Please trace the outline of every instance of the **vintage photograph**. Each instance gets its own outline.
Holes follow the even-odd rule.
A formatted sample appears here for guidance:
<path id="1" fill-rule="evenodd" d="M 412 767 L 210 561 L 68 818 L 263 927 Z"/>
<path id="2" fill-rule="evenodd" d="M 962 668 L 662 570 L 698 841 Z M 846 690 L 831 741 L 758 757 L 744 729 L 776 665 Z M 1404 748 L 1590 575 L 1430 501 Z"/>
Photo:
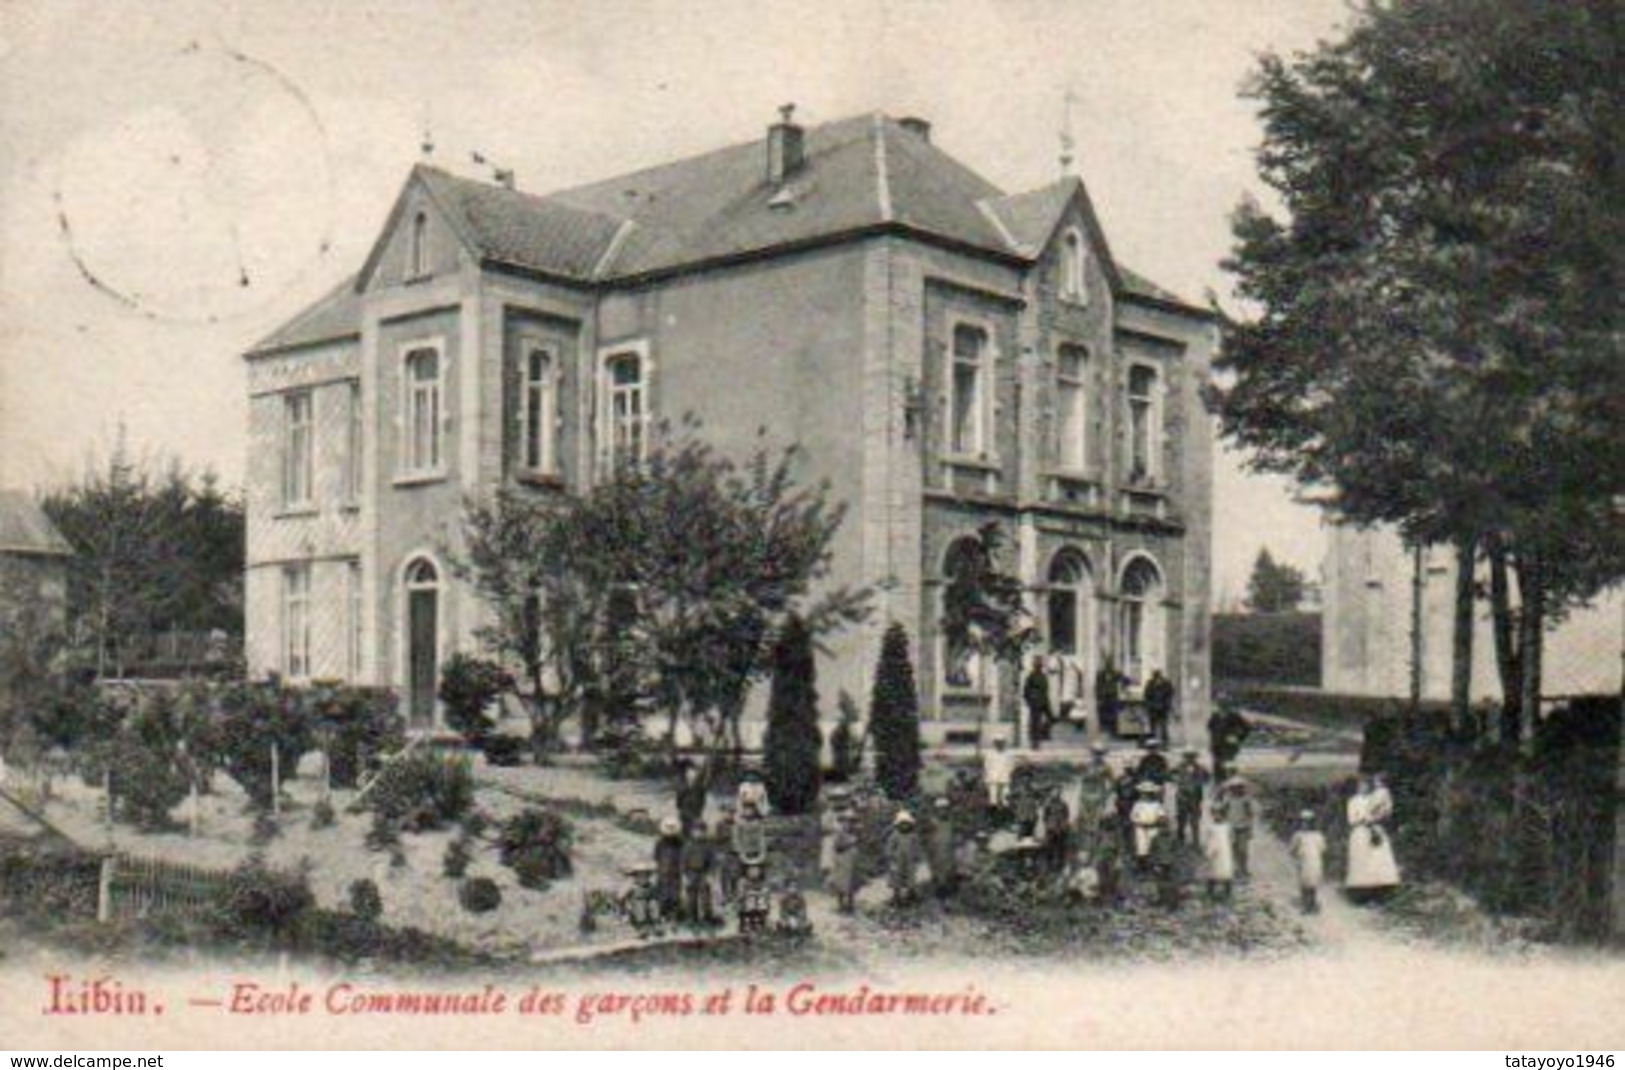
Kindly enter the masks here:
<path id="1" fill-rule="evenodd" d="M 1620 320 L 1625 218 L 1625 10 L 1614 0 L 702 0 L 137 0 L 0 2 L 0 1048 L 1462 1048 L 1597 1053 L 1625 1047 L 1625 682 L 1625 341 Z"/>

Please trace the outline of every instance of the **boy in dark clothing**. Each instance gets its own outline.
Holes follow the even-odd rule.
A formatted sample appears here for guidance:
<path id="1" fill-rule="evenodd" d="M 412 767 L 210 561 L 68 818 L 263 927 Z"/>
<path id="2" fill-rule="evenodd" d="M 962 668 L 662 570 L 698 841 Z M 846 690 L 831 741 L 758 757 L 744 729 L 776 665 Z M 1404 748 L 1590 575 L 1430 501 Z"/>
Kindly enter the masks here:
<path id="1" fill-rule="evenodd" d="M 940 798 L 936 801 L 932 821 L 926 832 L 926 852 L 928 867 L 931 874 L 933 891 L 940 898 L 949 898 L 956 892 L 958 884 L 958 836 L 952 818 L 950 803 L 946 798 Z"/>
<path id="2" fill-rule="evenodd" d="M 681 909 L 684 841 L 679 820 L 674 817 L 662 820 L 661 833 L 654 847 L 654 860 L 656 871 L 656 891 L 662 920 L 669 923 L 678 919 Z"/>
<path id="3" fill-rule="evenodd" d="M 632 887 L 621 897 L 621 911 L 641 939 L 650 939 L 661 929 L 661 914 L 654 881 L 655 866 L 640 863 L 625 872 L 633 881 Z"/>
<path id="4" fill-rule="evenodd" d="M 1197 758 L 1197 751 L 1193 748 L 1185 748 L 1181 762 L 1175 771 L 1177 823 L 1177 840 L 1194 845 L 1198 844 L 1201 811 L 1210 778 L 1208 772 L 1199 765 Z"/>
<path id="5" fill-rule="evenodd" d="M 1122 852 L 1120 840 L 1115 836 L 1105 836 L 1098 839 L 1095 854 L 1095 864 L 1097 875 L 1098 899 L 1104 906 L 1117 906 L 1121 900 L 1121 862 Z"/>
<path id="6" fill-rule="evenodd" d="M 1179 907 L 1181 891 L 1179 845 L 1164 816 L 1158 834 L 1152 839 L 1150 863 L 1157 890 L 1157 903 L 1164 909 L 1173 910 Z"/>
<path id="7" fill-rule="evenodd" d="M 1172 682 L 1159 670 L 1154 670 L 1146 685 L 1144 695 L 1150 726 L 1153 734 L 1165 747 L 1169 742 L 1169 728 L 1176 696 Z"/>
<path id="8" fill-rule="evenodd" d="M 1036 789 L 1029 780 L 1025 779 L 1017 783 L 1013 791 L 1012 807 L 1015 826 L 1015 834 L 1019 840 L 1030 840 L 1035 837 L 1040 813 L 1040 803 Z"/>
<path id="9" fill-rule="evenodd" d="M 732 804 L 724 804 L 717 825 L 714 840 L 721 903 L 725 906 L 734 904 L 742 871 L 742 863 L 733 846 L 734 810 Z"/>
<path id="10" fill-rule="evenodd" d="M 1045 858 L 1051 873 L 1062 874 L 1068 869 L 1073 846 L 1072 814 L 1058 787 L 1051 790 L 1042 812 L 1044 832 Z"/>
<path id="11" fill-rule="evenodd" d="M 696 819 L 689 837 L 684 844 L 681 857 L 684 886 L 683 919 L 691 926 L 712 926 L 717 922 L 712 886 L 712 875 L 715 868 L 715 847 L 707 834 L 706 823 L 701 819 Z"/>
<path id="12" fill-rule="evenodd" d="M 753 861 L 745 864 L 739 887 L 738 910 L 739 932 L 744 933 L 757 933 L 765 931 L 771 910 L 771 891 L 768 885 L 764 863 Z"/>

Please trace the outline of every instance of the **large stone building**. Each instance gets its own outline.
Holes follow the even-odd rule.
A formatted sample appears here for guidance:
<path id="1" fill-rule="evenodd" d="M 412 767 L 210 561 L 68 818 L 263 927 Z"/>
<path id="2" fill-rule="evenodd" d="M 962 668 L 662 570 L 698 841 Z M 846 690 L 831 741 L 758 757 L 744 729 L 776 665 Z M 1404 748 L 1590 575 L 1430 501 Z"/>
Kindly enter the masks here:
<path id="1" fill-rule="evenodd" d="M 251 394 L 248 493 L 247 639 L 251 668 L 297 678 L 333 677 L 398 685 L 414 725 L 433 724 L 435 668 L 452 650 L 472 646 L 483 609 L 447 568 L 463 499 L 506 483 L 553 495 L 586 486 L 646 447 L 652 418 L 695 414 L 720 449 L 743 452 L 764 427 L 771 441 L 803 445 L 806 480 L 825 480 L 850 510 L 835 547 L 832 583 L 874 587 L 873 622 L 834 639 L 819 676 L 826 700 L 843 688 L 862 698 L 886 622 L 902 621 L 913 639 L 929 733 L 978 721 L 1016 682 L 941 645 L 936 624 L 946 561 L 986 521 L 1002 524 L 1050 645 L 1084 680 L 1109 656 L 1138 684 L 1160 666 L 1180 685 L 1185 716 L 1200 725 L 1207 714 L 1211 440 L 1202 398 L 1216 335 L 1210 318 L 1116 262 L 1081 181 L 1069 176 L 1034 192 L 1008 196 L 934 145 L 928 123 L 874 114 L 807 129 L 784 119 L 750 142 L 544 197 L 416 166 L 359 274 L 246 353 Z"/>
<path id="2" fill-rule="evenodd" d="M 1456 569 L 1453 551 L 1446 547 L 1425 548 L 1418 560 L 1392 529 L 1365 529 L 1333 524 L 1328 526 L 1327 552 L 1323 568 L 1322 687 L 1337 694 L 1405 698 L 1411 694 L 1413 664 L 1417 662 L 1413 615 L 1421 596 L 1420 670 L 1423 698 L 1447 702 L 1451 693 Z M 1549 698 L 1620 693 L 1625 639 L 1625 592 L 1616 587 L 1567 615 L 1548 630 L 1543 651 L 1543 691 Z M 1488 600 L 1479 599 L 1476 610 L 1471 691 L 1474 700 L 1500 699 L 1502 692 L 1495 657 Z"/>

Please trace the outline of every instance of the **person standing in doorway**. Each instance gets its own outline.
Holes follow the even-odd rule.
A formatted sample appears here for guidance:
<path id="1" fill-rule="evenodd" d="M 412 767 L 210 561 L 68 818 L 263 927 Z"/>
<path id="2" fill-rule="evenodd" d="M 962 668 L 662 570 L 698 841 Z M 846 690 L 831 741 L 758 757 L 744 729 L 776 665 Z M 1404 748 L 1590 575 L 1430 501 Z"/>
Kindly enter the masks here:
<path id="1" fill-rule="evenodd" d="M 1095 678 L 1095 695 L 1097 718 L 1101 733 L 1114 736 L 1117 732 L 1122 678 L 1111 658 L 1107 658 Z"/>
<path id="2" fill-rule="evenodd" d="M 1146 684 L 1144 694 L 1151 733 L 1166 747 L 1169 743 L 1169 726 L 1173 715 L 1176 696 L 1174 685 L 1160 669 L 1155 669 Z"/>
<path id="3" fill-rule="evenodd" d="M 1054 717 L 1048 678 L 1043 669 L 1042 658 L 1034 657 L 1023 685 L 1023 699 L 1027 712 L 1029 746 L 1036 752 L 1048 738 Z"/>

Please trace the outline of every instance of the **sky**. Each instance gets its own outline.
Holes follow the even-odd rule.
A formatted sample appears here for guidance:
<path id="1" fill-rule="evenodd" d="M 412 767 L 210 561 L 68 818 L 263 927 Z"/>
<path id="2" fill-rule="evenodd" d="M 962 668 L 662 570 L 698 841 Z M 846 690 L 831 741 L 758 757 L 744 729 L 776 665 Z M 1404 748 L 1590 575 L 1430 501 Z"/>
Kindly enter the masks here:
<path id="1" fill-rule="evenodd" d="M 40 487 L 73 479 L 123 433 L 134 451 L 216 471 L 231 486 L 241 480 L 247 445 L 243 350 L 358 268 L 430 130 L 437 165 L 472 176 L 488 175 L 471 153 L 516 170 L 520 188 L 540 193 L 759 136 L 785 102 L 808 124 L 875 110 L 930 119 L 935 142 L 1004 189 L 1019 192 L 1054 180 L 1067 93 L 1078 164 L 1118 260 L 1199 304 L 1210 291 L 1227 298 L 1228 215 L 1245 194 L 1262 195 L 1250 155 L 1260 136 L 1253 104 L 1238 93 L 1260 51 L 1297 51 L 1334 32 L 1348 12 L 1344 0 L 817 0 L 551 3 L 498 0 L 261 2 L 0 0 L 0 486 Z M 1215 459 L 1215 601 L 1237 601 L 1260 546 L 1316 575 L 1323 547 L 1318 514 L 1295 500 L 1288 482 L 1247 473 L 1241 456 L 1222 448 Z"/>

